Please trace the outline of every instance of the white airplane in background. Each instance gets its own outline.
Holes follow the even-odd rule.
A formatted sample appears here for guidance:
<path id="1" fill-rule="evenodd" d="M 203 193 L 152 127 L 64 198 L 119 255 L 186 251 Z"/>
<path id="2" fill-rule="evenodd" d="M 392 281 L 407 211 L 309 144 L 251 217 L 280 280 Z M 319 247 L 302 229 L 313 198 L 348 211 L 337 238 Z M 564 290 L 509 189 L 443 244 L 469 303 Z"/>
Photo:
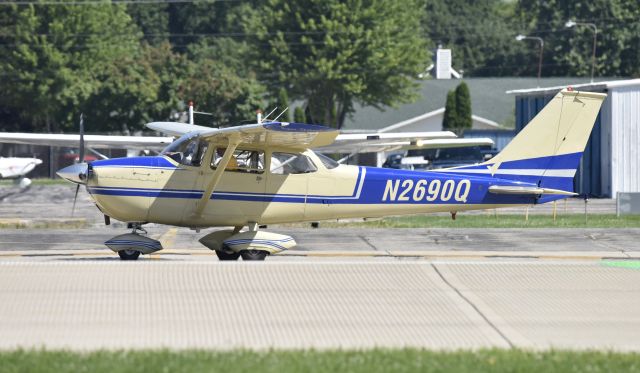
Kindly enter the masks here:
<path id="1" fill-rule="evenodd" d="M 22 189 L 26 188 L 31 185 L 31 180 L 25 177 L 25 175 L 32 171 L 36 166 L 42 164 L 42 160 L 35 158 L 11 157 L 0 157 L 0 178 L 5 179 L 15 179 L 17 184 Z"/>

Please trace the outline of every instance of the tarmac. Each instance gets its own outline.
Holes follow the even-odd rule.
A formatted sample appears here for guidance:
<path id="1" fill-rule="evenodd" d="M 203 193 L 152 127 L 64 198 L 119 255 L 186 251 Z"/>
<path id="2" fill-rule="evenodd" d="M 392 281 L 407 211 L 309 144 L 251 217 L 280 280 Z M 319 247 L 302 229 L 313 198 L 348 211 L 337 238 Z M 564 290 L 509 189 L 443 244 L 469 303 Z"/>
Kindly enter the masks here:
<path id="1" fill-rule="evenodd" d="M 411 347 L 444 350 L 490 348 L 640 350 L 640 228 L 606 229 L 397 229 L 274 227 L 269 230 L 292 235 L 300 245 L 296 249 L 267 258 L 266 262 L 219 262 L 213 254 L 196 241 L 210 230 L 197 233 L 180 227 L 150 226 L 148 235 L 161 241 L 166 249 L 133 262 L 122 262 L 102 242 L 127 230 L 119 223 L 105 228 L 100 214 L 81 191 L 74 219 L 84 219 L 85 225 L 39 229 L 34 222 L 51 222 L 69 219 L 74 189 L 56 185 L 0 198 L 0 220 L 22 220 L 21 229 L 0 228 L 0 349 L 33 348 L 88 350 L 102 349 L 187 348 L 214 349 L 350 349 Z M 612 202 L 595 202 L 608 212 Z M 579 210 L 581 205 L 576 202 L 567 207 Z"/>

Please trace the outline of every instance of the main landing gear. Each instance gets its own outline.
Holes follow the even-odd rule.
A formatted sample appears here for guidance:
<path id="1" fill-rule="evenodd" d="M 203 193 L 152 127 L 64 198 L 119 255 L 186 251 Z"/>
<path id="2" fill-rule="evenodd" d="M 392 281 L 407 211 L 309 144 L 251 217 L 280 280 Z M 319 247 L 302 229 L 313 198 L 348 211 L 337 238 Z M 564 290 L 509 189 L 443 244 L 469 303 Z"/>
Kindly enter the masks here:
<path id="1" fill-rule="evenodd" d="M 241 256 L 244 261 L 263 261 L 269 255 L 274 254 L 293 247 L 296 245 L 295 240 L 289 236 L 262 231 L 258 231 L 258 223 L 250 223 L 248 227 L 248 231 L 241 232 L 242 226 L 235 227 L 235 230 L 225 230 L 212 232 L 199 240 L 203 245 L 215 252 L 219 260 L 225 261 L 238 260 Z"/>
<path id="2" fill-rule="evenodd" d="M 146 236 L 147 232 L 141 225 L 140 223 L 130 223 L 133 232 L 117 236 L 105 242 L 105 245 L 115 252 L 117 252 L 121 260 L 137 260 L 141 254 L 149 254 L 161 250 L 162 246 L 160 242 Z"/>
<path id="3" fill-rule="evenodd" d="M 242 257 L 243 261 L 263 261 L 269 255 L 294 247 L 296 243 L 292 237 L 285 235 L 256 230 L 259 226 L 255 223 L 251 223 L 248 231 L 241 232 L 242 226 L 236 227 L 232 230 L 222 230 L 213 232 L 200 239 L 201 243 L 215 252 L 220 261 L 234 261 Z M 133 232 L 117 236 L 105 242 L 105 245 L 118 254 L 122 260 L 137 260 L 141 254 L 149 254 L 163 249 L 160 242 L 147 236 L 147 231 L 142 228 L 141 223 L 130 223 Z"/>

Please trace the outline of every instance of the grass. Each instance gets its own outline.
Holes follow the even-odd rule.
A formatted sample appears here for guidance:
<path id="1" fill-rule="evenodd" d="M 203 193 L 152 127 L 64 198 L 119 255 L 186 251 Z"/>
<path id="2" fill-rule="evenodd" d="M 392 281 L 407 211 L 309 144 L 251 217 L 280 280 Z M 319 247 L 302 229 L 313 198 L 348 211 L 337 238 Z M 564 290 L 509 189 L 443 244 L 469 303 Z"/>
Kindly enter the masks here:
<path id="1" fill-rule="evenodd" d="M 60 219 L 56 218 L 50 219 L 43 218 L 33 219 L 7 218 L 0 218 L 0 229 L 78 229 L 91 227 L 85 218 L 68 218 Z"/>
<path id="2" fill-rule="evenodd" d="M 412 349 L 393 350 L 385 349 L 374 349 L 361 351 L 265 351 L 261 352 L 233 350 L 228 352 L 189 350 L 180 352 L 165 350 L 131 351 L 102 351 L 83 353 L 65 351 L 21 350 L 0 352 L 0 372 L 97 372 L 216 372 L 361 372 L 365 373 L 386 372 L 558 372 L 640 372 L 640 355 L 636 353 L 550 351 L 540 352 L 517 350 L 493 350 L 442 352 Z"/>
<path id="3" fill-rule="evenodd" d="M 555 221 L 551 215 L 529 215 L 528 220 L 522 215 L 466 214 L 460 213 L 454 221 L 449 215 L 420 215 L 397 217 L 392 217 L 371 221 L 333 222 L 335 221 L 321 222 L 321 227 L 350 227 L 373 228 L 640 228 L 640 215 L 629 215 L 618 217 L 612 214 L 592 214 L 588 215 L 586 223 L 584 214 L 576 214 L 558 215 Z"/>
<path id="4" fill-rule="evenodd" d="M 59 178 L 53 178 L 55 179 L 47 178 L 37 178 L 35 179 L 31 179 L 33 185 L 61 185 L 63 184 L 68 185 L 72 185 L 67 181 L 63 179 Z M 15 186 L 15 180 L 11 179 L 2 179 L 0 182 L 0 186 Z"/>

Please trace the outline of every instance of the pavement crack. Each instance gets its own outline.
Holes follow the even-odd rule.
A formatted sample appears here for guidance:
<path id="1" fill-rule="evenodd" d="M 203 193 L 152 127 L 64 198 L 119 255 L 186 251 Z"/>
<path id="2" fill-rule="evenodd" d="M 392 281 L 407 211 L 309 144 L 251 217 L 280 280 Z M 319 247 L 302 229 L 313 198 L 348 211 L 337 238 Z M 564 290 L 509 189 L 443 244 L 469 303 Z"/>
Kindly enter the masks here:
<path id="1" fill-rule="evenodd" d="M 511 340 L 480 310 L 477 306 L 458 289 L 449 282 L 439 270 L 434 263 L 430 263 L 432 267 L 445 284 L 453 290 L 468 304 L 476 311 L 495 332 L 503 338 L 510 348 L 514 348 L 515 347 Z"/>
<path id="2" fill-rule="evenodd" d="M 374 250 L 376 251 L 380 251 L 377 247 L 370 243 L 371 242 L 364 237 L 365 236 L 359 235 L 357 236 L 370 247 Z"/>

